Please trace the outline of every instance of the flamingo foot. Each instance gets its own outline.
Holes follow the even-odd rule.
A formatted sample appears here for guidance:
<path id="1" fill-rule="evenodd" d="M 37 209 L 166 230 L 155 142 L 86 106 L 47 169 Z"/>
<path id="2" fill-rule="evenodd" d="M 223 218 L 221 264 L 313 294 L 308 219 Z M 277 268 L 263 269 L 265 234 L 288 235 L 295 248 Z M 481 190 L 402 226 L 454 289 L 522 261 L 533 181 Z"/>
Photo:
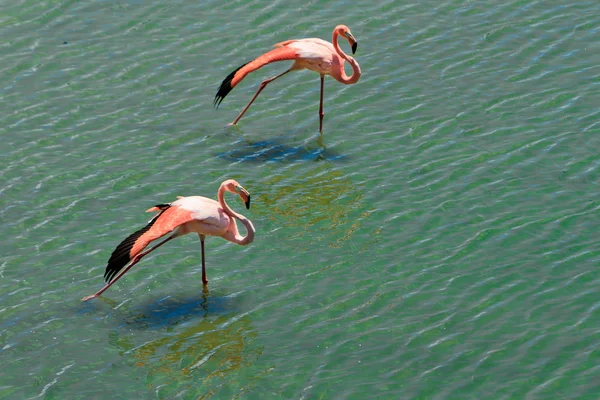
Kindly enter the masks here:
<path id="1" fill-rule="evenodd" d="M 95 294 L 93 295 L 87 296 L 81 299 L 83 300 L 80 301 L 84 302 L 92 299 L 96 297 L 99 297 Z"/>

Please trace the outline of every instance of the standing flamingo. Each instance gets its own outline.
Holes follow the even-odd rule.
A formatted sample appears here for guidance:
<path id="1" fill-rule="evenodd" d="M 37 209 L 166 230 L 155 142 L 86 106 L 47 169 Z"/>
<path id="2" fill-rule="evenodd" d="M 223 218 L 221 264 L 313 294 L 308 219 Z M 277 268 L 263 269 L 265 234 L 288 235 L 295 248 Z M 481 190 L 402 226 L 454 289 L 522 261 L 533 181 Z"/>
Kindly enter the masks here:
<path id="1" fill-rule="evenodd" d="M 289 69 L 278 75 L 263 81 L 260 85 L 255 95 L 231 124 L 235 126 L 267 84 L 291 71 L 305 69 L 313 70 L 320 74 L 321 82 L 319 115 L 320 121 L 320 130 L 322 134 L 324 79 L 325 75 L 330 75 L 338 81 L 344 84 L 352 84 L 357 83 L 361 75 L 360 66 L 354 58 L 345 54 L 339 46 L 338 39 L 340 35 L 346 38 L 351 46 L 353 55 L 357 48 L 357 42 L 346 25 L 337 25 L 334 30 L 331 43 L 318 38 L 311 38 L 296 40 L 290 40 L 275 44 L 276 48 L 241 66 L 228 75 L 221 84 L 215 97 L 214 104 L 217 108 L 230 91 L 236 86 L 251 72 L 255 71 L 268 64 L 279 61 L 293 60 L 294 62 Z M 344 61 L 348 61 L 353 71 L 351 76 L 346 75 L 344 68 Z"/>
<path id="2" fill-rule="evenodd" d="M 84 297 L 81 301 L 87 301 L 100 295 L 111 286 L 146 255 L 171 240 L 179 236 L 194 232 L 198 234 L 201 242 L 202 262 L 202 281 L 205 286 L 208 282 L 205 267 L 204 244 L 205 236 L 219 236 L 231 242 L 241 245 L 248 245 L 254 240 L 255 229 L 251 221 L 242 215 L 232 210 L 225 201 L 224 197 L 225 191 L 238 194 L 245 203 L 247 210 L 250 206 L 250 193 L 234 180 L 225 180 L 220 186 L 217 194 L 218 202 L 208 198 L 199 196 L 179 197 L 177 201 L 169 204 L 159 204 L 147 210 L 147 212 L 160 212 L 145 227 L 132 234 L 120 243 L 113 252 L 108 262 L 104 276 L 107 284 L 94 295 Z M 171 232 L 167 238 L 147 250 L 142 252 L 150 243 Z M 246 236 L 241 236 L 238 231 L 236 219 L 243 224 L 247 232 Z"/>

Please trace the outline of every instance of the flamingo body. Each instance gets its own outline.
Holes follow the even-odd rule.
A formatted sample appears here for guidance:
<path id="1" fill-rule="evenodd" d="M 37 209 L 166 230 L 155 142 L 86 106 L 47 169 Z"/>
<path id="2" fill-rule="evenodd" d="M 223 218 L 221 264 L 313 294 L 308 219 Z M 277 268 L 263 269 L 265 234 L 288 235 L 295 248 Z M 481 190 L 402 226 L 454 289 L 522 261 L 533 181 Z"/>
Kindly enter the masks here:
<path id="1" fill-rule="evenodd" d="M 325 75 L 329 75 L 338 80 L 340 79 L 340 74 L 335 72 L 340 72 L 340 67 L 344 64 L 345 60 L 338 55 L 332 43 L 326 41 L 319 38 L 308 38 L 297 40 L 290 40 L 276 44 L 275 47 L 280 47 L 285 46 L 286 49 L 293 50 L 295 57 L 295 62 L 291 69 L 308 69 Z"/>
<path id="2" fill-rule="evenodd" d="M 202 248 L 202 283 L 207 284 L 204 255 L 204 242 L 205 236 L 219 236 L 231 242 L 242 245 L 247 245 L 253 241 L 255 230 L 252 222 L 242 215 L 235 212 L 228 206 L 224 199 L 224 192 L 228 191 L 239 195 L 249 209 L 250 203 L 250 194 L 234 180 L 227 180 L 221 184 L 218 193 L 218 201 L 200 196 L 181 197 L 173 203 L 160 204 L 150 208 L 147 212 L 160 212 L 146 226 L 129 236 L 119 244 L 113 252 L 108 262 L 104 276 L 107 283 L 102 289 L 92 296 L 85 297 L 83 301 L 96 297 L 107 289 L 144 256 L 168 241 L 180 236 L 191 233 L 197 233 L 200 237 Z M 166 239 L 148 250 L 144 251 L 151 242 L 171 233 Z M 236 221 L 240 221 L 244 226 L 247 232 L 247 236 L 240 236 Z M 128 264 L 127 268 L 123 269 Z"/>
<path id="3" fill-rule="evenodd" d="M 321 90 L 319 114 L 320 120 L 320 131 L 322 133 L 324 76 L 329 75 L 343 84 L 354 84 L 360 79 L 361 73 L 360 67 L 354 58 L 345 54 L 338 45 L 338 36 L 343 35 L 351 45 L 354 54 L 357 47 L 357 42 L 350 32 L 349 28 L 343 25 L 338 25 L 333 32 L 332 43 L 318 38 L 312 38 L 289 40 L 275 44 L 276 48 L 239 67 L 227 76 L 221 84 L 215 97 L 214 103 L 217 108 L 231 90 L 241 82 L 248 74 L 261 68 L 266 65 L 274 62 L 290 60 L 294 62 L 289 69 L 276 76 L 263 81 L 253 98 L 231 124 L 236 125 L 247 110 L 267 84 L 291 71 L 304 69 L 308 69 L 319 73 L 321 78 Z M 347 76 L 344 70 L 344 61 L 348 61 L 354 71 L 351 76 Z"/>

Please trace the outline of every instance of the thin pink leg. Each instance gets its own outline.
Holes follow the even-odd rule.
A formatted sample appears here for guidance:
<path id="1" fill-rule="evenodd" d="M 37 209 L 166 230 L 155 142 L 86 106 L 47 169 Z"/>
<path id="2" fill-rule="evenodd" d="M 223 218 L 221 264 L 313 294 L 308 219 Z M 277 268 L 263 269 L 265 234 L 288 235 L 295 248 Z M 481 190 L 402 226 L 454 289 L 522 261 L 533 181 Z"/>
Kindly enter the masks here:
<path id="1" fill-rule="evenodd" d="M 202 263 L 202 279 L 203 285 L 207 285 L 208 281 L 206 273 L 205 262 L 205 254 L 204 245 L 205 235 L 199 235 L 201 243 Z"/>
<path id="2" fill-rule="evenodd" d="M 238 122 L 249 108 L 261 92 L 266 86 L 267 84 L 284 75 L 291 71 L 290 69 L 289 69 L 284 72 L 274 77 L 265 80 L 260 84 L 259 88 L 253 97 L 247 105 L 242 111 L 230 125 L 236 125 Z"/>
<path id="3" fill-rule="evenodd" d="M 324 75 L 321 75 L 321 81 L 320 100 L 319 116 L 320 120 L 320 133 L 322 133 L 322 129 L 324 113 L 323 108 L 324 85 Z"/>
<path id="4" fill-rule="evenodd" d="M 135 256 L 128 266 L 124 269 L 116 276 L 114 278 L 111 282 L 107 283 L 103 288 L 93 295 L 87 296 L 82 299 L 82 301 L 86 301 L 99 296 L 111 286 L 119 279 L 134 265 L 140 261 L 143 257 L 164 244 L 176 237 L 177 236 L 171 236 L 147 250 Z"/>

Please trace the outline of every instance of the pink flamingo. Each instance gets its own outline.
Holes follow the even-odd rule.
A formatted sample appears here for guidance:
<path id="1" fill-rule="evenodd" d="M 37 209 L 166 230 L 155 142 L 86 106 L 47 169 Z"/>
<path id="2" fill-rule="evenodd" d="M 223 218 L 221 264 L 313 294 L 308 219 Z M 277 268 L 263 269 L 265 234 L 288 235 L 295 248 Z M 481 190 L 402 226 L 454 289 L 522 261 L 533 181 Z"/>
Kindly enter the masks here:
<path id="1" fill-rule="evenodd" d="M 254 240 L 255 229 L 251 221 L 242 215 L 232 210 L 225 201 L 224 196 L 226 191 L 239 195 L 245 203 L 247 210 L 250 206 L 250 193 L 234 180 L 225 180 L 220 186 L 217 194 L 218 202 L 208 198 L 199 196 L 179 197 L 177 201 L 169 204 L 159 204 L 147 210 L 147 212 L 160 212 L 145 227 L 132 234 L 120 243 L 113 252 L 108 262 L 104 276 L 107 284 L 94 295 L 84 297 L 81 301 L 87 301 L 100 295 L 111 286 L 146 255 L 174 238 L 193 232 L 198 234 L 201 242 L 202 262 L 202 281 L 205 286 L 208 282 L 205 268 L 204 241 L 206 236 L 219 236 L 231 242 L 241 245 L 248 245 Z M 147 250 L 142 252 L 150 243 L 171 232 L 167 238 Z M 238 231 L 236 219 L 243 224 L 247 232 L 246 236 L 241 236 Z"/>
<path id="2" fill-rule="evenodd" d="M 348 40 L 354 54 L 357 48 L 357 42 L 347 26 L 338 24 L 334 29 L 331 43 L 318 38 L 311 38 L 296 40 L 290 40 L 275 44 L 276 48 L 241 66 L 228 75 L 221 84 L 215 97 L 214 104 L 217 108 L 228 93 L 244 79 L 249 73 L 257 70 L 265 65 L 279 61 L 293 60 L 294 62 L 289 69 L 278 75 L 263 81 L 252 99 L 230 125 L 236 125 L 267 84 L 291 71 L 305 69 L 313 70 L 320 74 L 321 82 L 319 115 L 321 134 L 324 113 L 323 108 L 324 76 L 329 75 L 343 84 L 352 84 L 357 83 L 361 75 L 360 66 L 354 58 L 345 54 L 339 46 L 338 36 L 342 36 Z M 344 68 L 344 61 L 348 61 L 353 71 L 351 76 L 346 75 Z"/>

